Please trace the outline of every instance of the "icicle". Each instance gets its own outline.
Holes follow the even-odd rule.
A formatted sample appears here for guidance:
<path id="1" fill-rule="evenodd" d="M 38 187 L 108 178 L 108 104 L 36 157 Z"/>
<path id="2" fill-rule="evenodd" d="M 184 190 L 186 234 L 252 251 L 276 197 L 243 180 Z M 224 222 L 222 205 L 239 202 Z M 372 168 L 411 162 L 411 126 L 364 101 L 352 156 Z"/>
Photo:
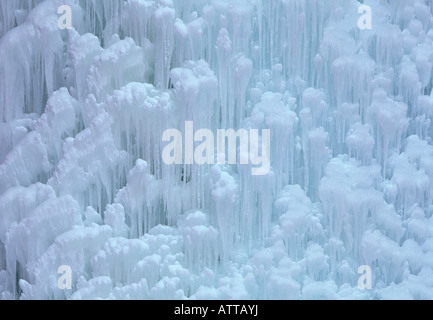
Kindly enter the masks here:
<path id="1" fill-rule="evenodd" d="M 363 165 L 367 165 L 371 164 L 372 159 L 373 155 L 373 150 L 375 142 L 369 131 L 369 127 L 360 123 L 356 123 L 350 130 L 347 135 L 346 142 L 348 150 L 349 155 L 361 161 Z"/>
<path id="2" fill-rule="evenodd" d="M 432 299 L 432 271 L 429 265 L 433 250 L 433 69 L 433 0 L 364 1 L 346 0 L 121 0 L 0 0 L 0 299 L 364 299 L 397 297 Z M 237 164 L 192 163 L 190 154 L 199 143 L 186 147 L 183 164 L 168 165 L 162 161 L 163 131 L 177 128 L 189 144 L 200 128 L 217 135 L 217 129 L 244 129 L 252 137 L 236 148 Z M 267 175 L 259 177 L 252 159 L 268 149 L 259 146 L 268 139 L 266 129 L 270 129 L 270 161 L 264 165 Z M 72 290 L 59 290 L 57 283 L 59 265 L 69 265 L 73 271 Z M 58 6 L 71 5 L 73 15 L 72 30 L 58 30 Z M 368 265 L 372 269 L 374 291 L 358 289 L 359 265 Z M 372 8 L 373 30 L 361 30 L 358 26 L 360 1 Z"/>
<path id="3" fill-rule="evenodd" d="M 198 211 L 196 212 L 191 212 L 179 217 L 178 225 L 183 235 L 183 241 L 185 248 L 185 254 L 189 268 L 195 272 L 207 267 L 214 269 L 216 265 L 219 252 L 218 251 L 218 231 L 211 226 L 208 225 L 207 216 L 203 213 Z"/>
<path id="4" fill-rule="evenodd" d="M 295 136 L 299 120 L 296 115 L 292 110 L 295 108 L 294 104 L 294 100 L 289 101 L 289 105 L 285 105 L 281 94 L 267 92 L 262 95 L 261 100 L 254 108 L 251 116 L 251 120 L 255 127 L 259 129 L 271 129 L 271 162 L 273 167 L 276 172 L 281 172 L 277 179 L 277 191 L 284 185 L 294 182 L 295 156 Z"/>
<path id="5" fill-rule="evenodd" d="M 370 123 L 374 130 L 374 135 L 376 143 L 375 155 L 382 165 L 383 171 L 383 176 L 385 177 L 387 162 L 389 156 L 388 151 L 392 148 L 400 149 L 402 141 L 402 137 L 405 133 L 408 126 L 408 119 L 406 118 L 407 110 L 407 105 L 402 103 L 396 102 L 389 98 L 387 96 L 383 89 L 377 89 L 374 93 L 373 101 L 372 105 L 368 108 L 367 116 Z"/>
<path id="6" fill-rule="evenodd" d="M 237 213 L 239 209 L 239 189 L 237 183 L 231 175 L 222 168 L 218 166 L 214 166 L 211 170 L 211 175 L 210 180 L 213 200 L 215 209 L 216 221 L 220 231 L 220 237 L 222 244 L 222 258 L 227 259 L 232 251 L 239 243 L 239 238 L 241 221 L 237 219 Z"/>
<path id="7" fill-rule="evenodd" d="M 155 87 L 161 90 L 165 90 L 168 88 L 169 80 L 169 75 L 173 50 L 174 40 L 174 34 L 175 12 L 172 8 L 162 7 L 153 12 L 153 21 L 152 19 L 154 34 L 152 38 L 155 44 Z"/>
<path id="8" fill-rule="evenodd" d="M 367 227 L 368 218 L 371 213 L 376 211 L 378 205 L 382 203 L 381 198 L 381 193 L 376 190 L 380 179 L 380 167 L 376 165 L 367 167 L 361 166 L 355 159 L 335 158 L 329 163 L 326 169 L 326 176 L 321 180 L 319 190 L 319 195 L 327 218 L 329 222 L 330 234 L 332 238 L 342 239 L 346 249 L 351 251 L 357 259 L 358 258 L 362 236 Z"/>

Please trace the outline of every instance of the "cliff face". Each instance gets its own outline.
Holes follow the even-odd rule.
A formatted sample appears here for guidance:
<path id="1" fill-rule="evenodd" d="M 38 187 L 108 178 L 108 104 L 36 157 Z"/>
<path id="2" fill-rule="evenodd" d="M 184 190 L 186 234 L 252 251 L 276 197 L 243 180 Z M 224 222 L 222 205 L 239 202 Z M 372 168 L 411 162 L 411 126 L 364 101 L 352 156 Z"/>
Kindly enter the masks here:
<path id="1" fill-rule="evenodd" d="M 433 298 L 433 124 L 433 0 L 363 1 L 363 5 L 353 0 L 209 0 L 1 0 L 0 13 L 0 298 L 5 299 L 337 299 Z M 360 270 L 371 271 L 372 284 L 366 291 L 359 287 Z M 60 270 L 71 271 L 70 288 L 59 286 Z M 230 133 L 223 149 L 222 133 Z"/>

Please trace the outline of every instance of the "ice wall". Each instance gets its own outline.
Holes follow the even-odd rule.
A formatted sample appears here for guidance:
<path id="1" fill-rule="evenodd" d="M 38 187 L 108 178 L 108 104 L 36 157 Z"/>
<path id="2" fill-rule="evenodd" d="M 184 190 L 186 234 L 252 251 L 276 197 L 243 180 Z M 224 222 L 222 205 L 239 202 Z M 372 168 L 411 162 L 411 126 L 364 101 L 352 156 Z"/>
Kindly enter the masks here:
<path id="1" fill-rule="evenodd" d="M 360 3 L 353 0 L 84 0 L 1 0 L 0 9 L 0 299 L 14 299 L 357 299 L 404 298 L 433 299 L 433 177 L 433 2 L 429 0 L 361 1 L 373 9 L 373 30 L 360 30 L 358 24 Z M 252 176 L 250 165 L 224 163 L 168 165 L 162 160 L 164 130 L 177 128 L 185 137 L 187 121 L 193 121 L 195 130 L 209 129 L 216 135 L 218 129 L 271 130 L 270 171 L 267 176 Z M 359 290 L 357 270 L 363 264 L 372 267 L 374 281 L 372 290 Z M 57 8 L 64 4 L 72 7 L 73 29 L 59 30 Z M 61 264 L 72 267 L 72 290 L 61 290 L 57 284 Z M 238 156 L 245 157 L 240 146 Z"/>

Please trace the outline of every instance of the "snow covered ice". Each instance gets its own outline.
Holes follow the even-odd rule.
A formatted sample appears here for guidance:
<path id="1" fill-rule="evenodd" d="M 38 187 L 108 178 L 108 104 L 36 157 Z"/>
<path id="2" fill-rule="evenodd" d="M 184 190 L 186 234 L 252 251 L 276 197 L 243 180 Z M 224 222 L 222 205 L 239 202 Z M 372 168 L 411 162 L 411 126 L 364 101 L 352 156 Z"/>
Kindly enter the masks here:
<path id="1" fill-rule="evenodd" d="M 236 0 L 0 0 L 0 299 L 433 299 L 433 0 Z M 208 129 L 216 136 L 219 129 L 262 133 L 257 141 L 250 141 L 251 148 L 266 154 L 264 130 L 270 130 L 270 168 L 266 175 L 252 175 L 255 164 L 242 162 L 251 150 L 247 145 L 237 145 L 237 165 L 230 162 L 168 164 L 163 160 L 165 130 L 174 129 L 187 136 L 185 124 L 192 121 L 195 129 Z M 59 6 L 70 6 L 72 28 L 59 28 Z M 360 28 L 360 5 L 371 7 L 371 28 Z M 59 287 L 62 265 L 72 270 L 70 288 Z M 371 270 L 371 288 L 360 285 L 363 266 Z M 184 159 L 190 157 L 186 146 Z"/>

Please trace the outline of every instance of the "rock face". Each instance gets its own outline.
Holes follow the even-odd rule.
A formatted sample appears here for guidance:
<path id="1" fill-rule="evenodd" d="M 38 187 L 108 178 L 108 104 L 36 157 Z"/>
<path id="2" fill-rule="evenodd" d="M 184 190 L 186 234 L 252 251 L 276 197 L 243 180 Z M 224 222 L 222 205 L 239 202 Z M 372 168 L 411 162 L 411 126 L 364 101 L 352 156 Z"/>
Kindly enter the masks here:
<path id="1" fill-rule="evenodd" d="M 433 299 L 433 0 L 363 1 L 363 5 L 353 0 L 211 0 L 0 0 L 0 299 Z M 69 288 L 59 287 L 60 270 L 70 271 Z M 182 137 L 180 145 L 164 136 L 168 129 Z M 71 28 L 59 28 L 59 19 L 70 19 Z M 70 17 L 60 15 L 59 7 L 70 7 Z M 225 143 L 221 141 L 220 132 L 234 133 Z M 371 270 L 371 279 L 366 281 L 367 287 L 358 285 Z M 163 154 L 179 159 L 168 164 Z M 176 153 L 165 152 L 172 141 Z M 198 132 L 185 129 L 190 122 Z M 260 172 L 260 161 L 268 167 Z"/>

